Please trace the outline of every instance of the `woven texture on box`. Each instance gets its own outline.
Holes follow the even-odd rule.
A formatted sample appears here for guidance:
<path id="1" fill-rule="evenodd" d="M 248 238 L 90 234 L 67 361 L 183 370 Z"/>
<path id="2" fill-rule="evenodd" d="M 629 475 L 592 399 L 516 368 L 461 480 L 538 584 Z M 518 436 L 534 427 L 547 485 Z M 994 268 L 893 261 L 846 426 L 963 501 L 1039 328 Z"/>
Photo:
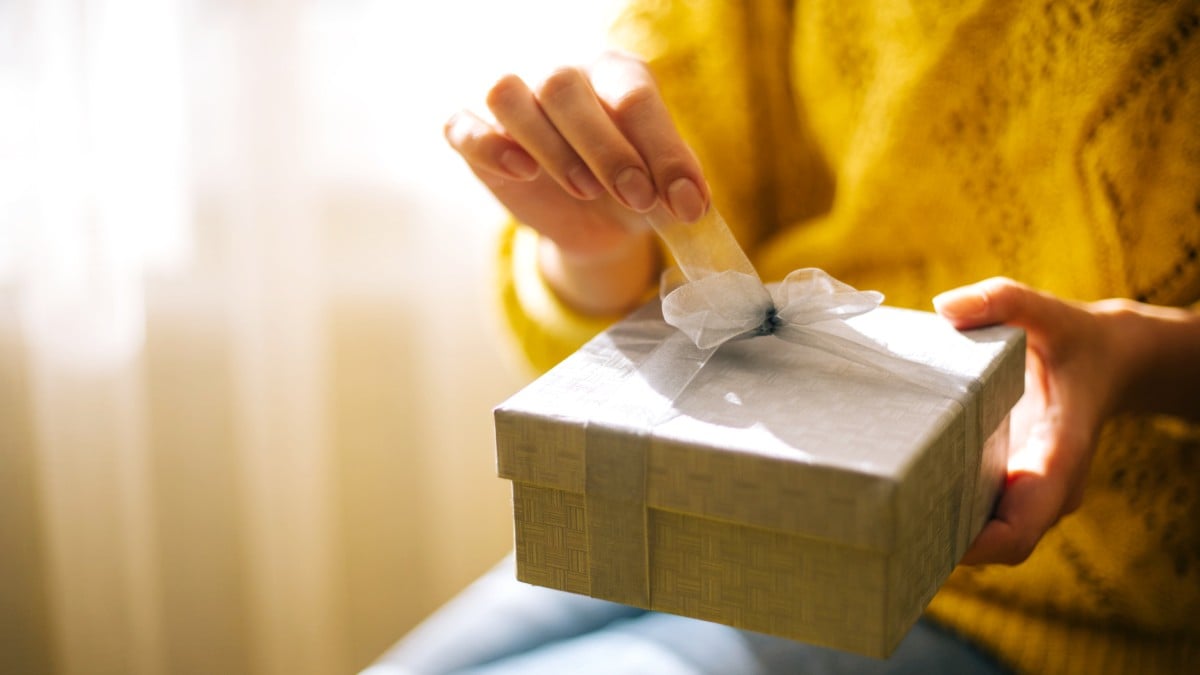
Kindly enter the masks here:
<path id="1" fill-rule="evenodd" d="M 784 532 L 802 532 L 814 538 L 839 541 L 866 548 L 885 550 L 892 548 L 895 529 L 892 520 L 895 516 L 886 506 L 894 499 L 895 482 L 869 474 L 852 472 L 798 462 L 694 446 L 674 441 L 655 439 L 648 461 L 647 503 L 652 507 L 670 511 L 706 516 Z"/>
<path id="2" fill-rule="evenodd" d="M 886 578 L 886 557 L 878 553 L 804 538 L 798 536 L 663 511 L 650 510 L 652 608 L 788 638 L 876 655 L 884 654 Z"/>
<path id="3" fill-rule="evenodd" d="M 499 470 L 502 477 L 540 485 L 552 485 L 574 492 L 585 492 L 585 475 L 584 454 L 578 450 L 584 446 L 585 429 L 583 425 L 563 424 L 547 424 L 526 412 L 511 410 L 497 410 L 495 417 Z"/>
<path id="4" fill-rule="evenodd" d="M 888 652 L 887 636 L 895 630 L 887 625 L 888 555 L 771 531 L 653 509 L 649 513 L 651 608 L 785 637 L 879 656 Z M 521 581 L 591 596 L 583 495 L 514 483 L 518 577 Z"/>
<path id="5" fill-rule="evenodd" d="M 513 495 L 515 526 L 515 546 L 519 580 L 536 585 L 587 595 L 591 594 L 586 524 L 585 497 L 581 494 L 533 486 L 513 482 Z"/>

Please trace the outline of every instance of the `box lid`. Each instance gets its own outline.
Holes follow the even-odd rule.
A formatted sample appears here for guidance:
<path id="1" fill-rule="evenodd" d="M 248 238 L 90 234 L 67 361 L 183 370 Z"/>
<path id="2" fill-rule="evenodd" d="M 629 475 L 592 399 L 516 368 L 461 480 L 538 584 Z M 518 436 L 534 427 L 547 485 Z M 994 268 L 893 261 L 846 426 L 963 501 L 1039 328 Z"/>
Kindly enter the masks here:
<path id="1" fill-rule="evenodd" d="M 642 462 L 633 499 L 644 500 L 645 506 L 836 541 L 870 550 L 891 551 L 948 492 L 974 494 L 980 446 L 1006 415 L 1023 390 L 1024 333 L 1004 326 L 959 333 L 935 314 L 884 307 L 847 321 L 853 328 L 905 358 L 975 381 L 960 403 L 889 374 L 817 350 L 765 336 L 723 344 L 681 394 L 671 399 L 637 370 L 654 349 L 677 330 L 663 321 L 657 303 L 651 303 L 600 335 L 496 409 L 498 469 L 502 478 L 584 494 L 595 481 L 589 477 L 588 439 L 602 435 L 626 441 L 593 443 L 591 453 L 605 452 L 609 463 Z M 971 426 L 978 427 L 973 449 L 964 446 Z M 962 527 L 956 538 L 973 537 L 975 528 Z"/>

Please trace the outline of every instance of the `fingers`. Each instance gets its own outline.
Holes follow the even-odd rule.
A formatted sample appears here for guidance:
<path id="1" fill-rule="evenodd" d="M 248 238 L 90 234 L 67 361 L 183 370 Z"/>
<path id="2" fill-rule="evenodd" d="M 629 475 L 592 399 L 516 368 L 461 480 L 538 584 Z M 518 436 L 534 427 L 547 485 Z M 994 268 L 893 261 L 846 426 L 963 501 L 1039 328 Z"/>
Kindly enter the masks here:
<path id="1" fill-rule="evenodd" d="M 1049 470 L 1048 462 L 1055 449 L 1045 436 L 1045 426 L 1039 430 L 1033 431 L 1027 443 L 1008 461 L 1008 479 L 994 515 L 962 558 L 962 565 L 985 565 L 990 562 L 1011 565 L 1025 561 L 1044 534 L 1062 515 L 1068 489 L 1061 479 L 1061 475 Z"/>
<path id="2" fill-rule="evenodd" d="M 596 62 L 590 70 L 595 91 L 612 119 L 648 164 L 660 197 L 678 219 L 692 223 L 704 214 L 709 204 L 710 193 L 698 160 L 681 137 L 659 92 L 649 69 L 637 58 L 618 52 L 609 52 Z"/>
<path id="3" fill-rule="evenodd" d="M 1031 472 L 1010 473 L 1006 487 L 993 518 L 987 523 L 961 561 L 962 565 L 975 565 L 996 563 L 1014 565 L 1027 559 L 1046 531 L 1057 522 L 1062 513 L 1065 500 L 1065 490 L 1047 475 Z"/>
<path id="4" fill-rule="evenodd" d="M 1111 406 L 1112 379 L 1110 354 L 1096 329 L 1095 316 L 1083 305 L 1059 299 L 1005 278 L 994 278 L 940 294 L 933 302 L 939 313 L 960 329 L 1000 323 L 1024 327 L 1028 334 L 1026 393 L 1013 412 L 1015 450 L 1008 460 L 1008 482 L 994 515 L 962 560 L 963 564 L 1018 563 L 1026 559 L 1046 532 L 1061 518 L 1080 507 L 1098 431 Z M 1027 433 L 1022 441 L 1016 427 Z"/>
<path id="5" fill-rule="evenodd" d="M 498 81 L 488 94 L 487 103 L 497 120 L 562 187 L 578 199 L 592 200 L 604 193 L 605 189 L 584 159 L 550 119 L 532 90 L 518 76 L 510 75 Z M 546 82 L 555 82 L 551 87 L 559 114 L 566 115 L 569 109 L 584 109 L 591 94 L 569 84 L 571 77 L 566 71 L 559 71 Z M 593 102 L 592 107 L 599 111 L 599 102 Z M 570 97 L 583 100 L 566 101 Z"/>
<path id="6" fill-rule="evenodd" d="M 1028 558 L 1047 531 L 1063 517 L 1078 509 L 1081 502 L 1089 463 L 1087 459 L 1092 441 L 1077 421 L 1052 406 L 1034 426 L 1025 444 L 1009 458 L 1006 485 L 993 517 L 985 526 L 962 559 L 962 564 L 973 565 L 998 563 L 1012 565 L 1020 563 Z"/>
<path id="7" fill-rule="evenodd" d="M 587 76 L 580 69 L 568 68 L 554 72 L 540 87 L 538 101 L 549 119 L 570 145 L 578 151 L 586 163 L 614 197 L 629 208 L 642 212 L 649 210 L 657 199 L 656 190 L 642 156 L 609 115 L 596 95 Z"/>
<path id="8" fill-rule="evenodd" d="M 1011 324 L 1042 334 L 1055 332 L 1076 312 L 1072 305 L 1007 278 L 996 277 L 948 291 L 934 297 L 933 302 L 936 311 L 958 328 L 964 329 L 996 324 Z"/>
<path id="9" fill-rule="evenodd" d="M 536 175 L 530 164 L 549 175 L 563 190 L 576 199 L 590 201 L 606 194 L 633 211 L 648 212 L 661 200 L 678 219 L 691 223 L 705 214 L 711 197 L 696 157 L 680 137 L 646 65 L 636 57 L 611 51 L 586 70 L 572 67 L 557 69 L 533 90 L 515 74 L 499 79 L 488 94 L 487 105 L 498 122 L 493 126 L 468 111 L 457 114 L 446 126 L 446 136 L 473 167 L 513 180 L 532 180 Z"/>
<path id="10" fill-rule="evenodd" d="M 539 164 L 517 143 L 470 111 L 463 111 L 454 115 L 445 124 L 444 133 L 447 140 L 473 168 L 481 169 L 507 179 L 518 181 L 527 181 L 537 177 L 540 172 Z"/>

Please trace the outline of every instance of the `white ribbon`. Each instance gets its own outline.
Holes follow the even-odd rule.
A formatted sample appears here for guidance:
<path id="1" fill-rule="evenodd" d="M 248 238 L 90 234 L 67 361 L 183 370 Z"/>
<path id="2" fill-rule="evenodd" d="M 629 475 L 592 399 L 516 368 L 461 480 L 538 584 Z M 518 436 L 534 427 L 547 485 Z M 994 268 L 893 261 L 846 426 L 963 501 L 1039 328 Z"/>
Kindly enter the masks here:
<path id="1" fill-rule="evenodd" d="M 871 311 L 882 303 L 883 295 L 875 291 L 859 291 L 816 268 L 794 270 L 779 284 L 764 286 L 758 278 L 740 272 L 726 271 L 674 286 L 671 272 L 664 275 L 662 312 L 666 321 L 686 334 L 701 349 L 716 347 L 733 338 L 775 334 L 785 339 L 800 327 L 829 320 L 842 320 Z"/>
<path id="2" fill-rule="evenodd" d="M 882 303 L 883 295 L 875 291 L 859 291 L 815 267 L 792 271 L 781 283 L 765 285 L 755 276 L 733 271 L 710 274 L 677 286 L 678 274 L 670 270 L 664 274 L 662 285 L 662 311 L 665 321 L 680 330 L 706 357 L 729 340 L 768 335 L 772 335 L 788 342 L 816 349 L 885 373 L 931 391 L 954 398 L 965 391 L 968 383 L 957 375 L 905 359 L 855 330 L 843 321 L 875 309 Z"/>
<path id="3" fill-rule="evenodd" d="M 957 375 L 905 359 L 853 329 L 844 320 L 872 311 L 882 303 L 883 295 L 876 291 L 859 291 L 817 268 L 796 269 L 778 284 L 764 285 L 715 207 L 696 223 L 684 224 L 674 220 L 660 207 L 645 218 L 671 250 L 679 266 L 664 272 L 660 287 L 664 320 L 687 336 L 700 352 L 691 373 L 681 379 L 684 387 L 719 346 L 730 340 L 771 334 L 788 342 L 814 348 L 888 374 L 931 391 L 956 398 L 970 385 Z M 648 370 L 661 376 L 662 369 L 652 362 Z"/>

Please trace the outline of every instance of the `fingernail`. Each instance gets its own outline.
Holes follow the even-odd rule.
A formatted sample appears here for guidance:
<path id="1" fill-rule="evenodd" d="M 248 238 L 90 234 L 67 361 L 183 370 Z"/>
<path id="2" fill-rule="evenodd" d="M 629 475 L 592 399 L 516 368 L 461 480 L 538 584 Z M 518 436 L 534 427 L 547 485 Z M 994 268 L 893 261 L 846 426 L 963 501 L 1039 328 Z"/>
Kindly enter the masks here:
<path id="1" fill-rule="evenodd" d="M 947 318 L 962 319 L 966 320 L 983 318 L 987 311 L 988 306 L 984 296 L 972 288 L 968 287 L 945 292 L 933 298 L 933 303 L 937 312 Z"/>
<path id="2" fill-rule="evenodd" d="M 615 181 L 615 190 L 626 206 L 636 211 L 641 212 L 647 211 L 654 205 L 656 198 L 654 187 L 648 176 L 641 169 L 630 167 L 620 172 Z"/>
<path id="3" fill-rule="evenodd" d="M 500 162 L 504 169 L 516 179 L 524 181 L 530 180 L 537 176 L 539 171 L 539 167 L 535 160 L 531 157 L 523 153 L 512 150 L 505 150 L 500 157 Z"/>
<path id="4" fill-rule="evenodd" d="M 586 166 L 582 165 L 578 165 L 568 171 L 567 177 L 569 181 L 585 199 L 594 199 L 603 193 L 605 189 Z"/>
<path id="5" fill-rule="evenodd" d="M 696 184 L 688 178 L 680 178 L 671 183 L 667 192 L 668 202 L 675 216 L 685 222 L 694 222 L 704 215 L 705 207 L 703 198 Z"/>

